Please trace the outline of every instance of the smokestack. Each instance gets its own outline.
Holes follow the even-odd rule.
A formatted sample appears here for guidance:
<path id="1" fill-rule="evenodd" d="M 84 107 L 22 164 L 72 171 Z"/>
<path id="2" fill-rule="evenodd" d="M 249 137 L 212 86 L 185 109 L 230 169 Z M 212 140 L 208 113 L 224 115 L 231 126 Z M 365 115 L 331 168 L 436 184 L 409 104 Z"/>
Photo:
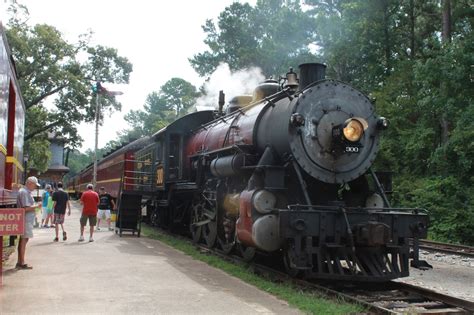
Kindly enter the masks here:
<path id="1" fill-rule="evenodd" d="M 299 65 L 300 72 L 299 81 L 299 86 L 300 90 L 302 90 L 314 82 L 319 81 L 325 79 L 325 75 L 326 65 L 319 63 L 307 63 Z"/>
<path id="2" fill-rule="evenodd" d="M 219 114 L 222 114 L 223 112 L 223 107 L 225 103 L 225 95 L 222 89 L 221 91 L 220 89 L 219 94 L 219 99 L 218 103 L 219 107 Z"/>

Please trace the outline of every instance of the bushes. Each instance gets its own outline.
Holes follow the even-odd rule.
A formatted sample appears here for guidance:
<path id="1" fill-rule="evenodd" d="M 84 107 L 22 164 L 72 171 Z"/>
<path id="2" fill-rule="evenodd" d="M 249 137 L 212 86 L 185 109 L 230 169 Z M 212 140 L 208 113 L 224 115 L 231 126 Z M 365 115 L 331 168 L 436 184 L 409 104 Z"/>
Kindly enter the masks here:
<path id="1" fill-rule="evenodd" d="M 394 183 L 395 191 L 394 190 L 393 200 L 395 204 L 407 207 L 419 207 L 427 209 L 429 213 L 431 222 L 430 221 L 429 238 L 437 240 L 451 242 L 458 242 L 464 244 L 474 244 L 474 190 L 470 187 L 463 185 L 458 177 L 453 176 L 445 177 L 439 177 L 433 176 L 424 178 L 418 177 L 403 176 L 396 179 Z"/>

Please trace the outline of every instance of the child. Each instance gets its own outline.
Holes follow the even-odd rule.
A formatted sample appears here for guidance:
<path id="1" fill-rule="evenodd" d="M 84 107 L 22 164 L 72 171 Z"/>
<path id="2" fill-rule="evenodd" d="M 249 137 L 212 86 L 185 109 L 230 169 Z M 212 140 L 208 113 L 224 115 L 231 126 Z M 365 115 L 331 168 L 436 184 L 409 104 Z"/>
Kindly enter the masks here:
<path id="1" fill-rule="evenodd" d="M 52 193 L 50 193 L 48 199 L 47 207 L 48 217 L 50 219 L 51 223 L 50 227 L 53 228 L 55 228 L 55 225 L 53 221 L 53 202 Z"/>
<path id="2" fill-rule="evenodd" d="M 50 185 L 46 185 L 45 190 L 43 193 L 42 198 L 42 216 L 41 227 L 47 228 L 49 227 L 48 224 L 50 217 L 48 211 L 48 207 L 49 198 L 51 194 L 51 187 Z"/>

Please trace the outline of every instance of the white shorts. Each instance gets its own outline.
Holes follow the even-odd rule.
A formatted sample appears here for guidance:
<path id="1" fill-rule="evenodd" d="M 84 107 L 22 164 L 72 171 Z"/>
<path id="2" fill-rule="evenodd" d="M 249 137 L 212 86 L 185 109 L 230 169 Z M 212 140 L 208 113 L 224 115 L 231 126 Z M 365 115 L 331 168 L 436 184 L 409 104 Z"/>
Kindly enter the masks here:
<path id="1" fill-rule="evenodd" d="M 32 238 L 33 236 L 33 226 L 35 222 L 36 215 L 34 211 L 30 211 L 25 213 L 25 219 L 24 234 L 20 237 L 25 238 Z"/>
<path id="2" fill-rule="evenodd" d="M 111 213 L 110 209 L 98 209 L 97 218 L 97 219 L 101 219 L 105 216 L 106 219 L 110 219 L 111 217 Z"/>

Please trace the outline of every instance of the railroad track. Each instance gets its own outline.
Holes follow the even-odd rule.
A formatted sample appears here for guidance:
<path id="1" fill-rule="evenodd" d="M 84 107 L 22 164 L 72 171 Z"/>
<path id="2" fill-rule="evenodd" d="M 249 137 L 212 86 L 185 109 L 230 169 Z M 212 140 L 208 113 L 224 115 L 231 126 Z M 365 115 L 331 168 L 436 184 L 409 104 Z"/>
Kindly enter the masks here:
<path id="1" fill-rule="evenodd" d="M 356 301 L 364 302 L 366 305 L 370 305 L 370 310 L 378 313 L 389 314 L 474 314 L 474 302 L 469 301 L 433 291 L 428 289 L 400 282 L 390 281 L 390 282 L 378 284 L 365 284 L 349 285 L 348 287 L 336 288 L 335 290 L 351 297 Z"/>
<path id="2" fill-rule="evenodd" d="M 316 291 L 324 295 L 341 299 L 348 302 L 355 303 L 365 306 L 370 313 L 381 314 L 474 314 L 474 302 L 451 296 L 413 285 L 394 281 L 379 283 L 350 283 L 309 281 L 301 279 L 296 279 L 283 272 L 262 264 L 245 262 L 240 256 L 225 254 L 218 249 L 210 249 L 202 244 L 193 243 L 190 239 L 159 229 L 162 233 L 179 238 L 193 244 L 202 252 L 208 253 L 222 258 L 233 263 L 251 267 L 254 273 L 264 276 L 275 281 L 287 281 L 292 283 L 303 289 Z"/>
<path id="3" fill-rule="evenodd" d="M 404 283 L 393 281 L 381 283 L 342 283 L 317 282 L 291 278 L 286 274 L 269 267 L 256 264 L 252 264 L 255 273 L 260 274 L 264 274 L 268 277 L 272 277 L 279 281 L 290 281 L 303 288 L 309 288 L 329 296 L 335 297 L 346 301 L 363 305 L 372 313 L 381 314 L 474 314 L 474 302 L 440 293 L 424 288 Z M 225 260 L 225 255 L 221 254 Z M 232 257 L 232 259 L 239 259 Z"/>
<path id="4" fill-rule="evenodd" d="M 430 251 L 434 251 L 451 254 L 474 258 L 474 247 L 445 243 L 438 242 L 425 240 L 420 240 L 419 243 L 420 249 L 422 249 Z"/>

